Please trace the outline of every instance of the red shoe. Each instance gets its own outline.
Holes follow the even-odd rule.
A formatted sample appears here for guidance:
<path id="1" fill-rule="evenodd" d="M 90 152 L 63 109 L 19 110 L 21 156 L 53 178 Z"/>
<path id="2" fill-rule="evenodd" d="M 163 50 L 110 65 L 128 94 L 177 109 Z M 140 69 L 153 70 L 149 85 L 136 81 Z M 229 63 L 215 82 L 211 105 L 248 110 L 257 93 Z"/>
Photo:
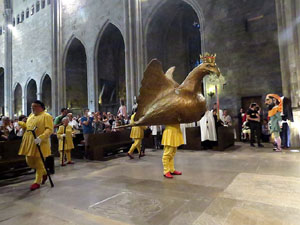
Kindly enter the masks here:
<path id="1" fill-rule="evenodd" d="M 61 165 L 62 167 L 67 165 L 63 163 Z"/>
<path id="2" fill-rule="evenodd" d="M 67 162 L 67 164 L 76 164 L 72 161 L 68 161 L 70 162 Z"/>
<path id="3" fill-rule="evenodd" d="M 30 190 L 33 191 L 40 188 L 40 184 L 35 183 L 30 186 Z"/>
<path id="4" fill-rule="evenodd" d="M 170 172 L 167 173 L 163 175 L 167 178 L 173 178 L 173 177 Z"/>
<path id="5" fill-rule="evenodd" d="M 127 153 L 127 154 L 130 159 L 134 159 L 133 155 L 129 153 Z"/>
<path id="6" fill-rule="evenodd" d="M 175 170 L 175 171 L 170 174 L 174 175 L 182 175 L 182 172 L 178 171 Z"/>
<path id="7" fill-rule="evenodd" d="M 42 182 L 42 184 L 46 184 L 45 183 L 48 177 L 47 175 L 43 175 Z"/>

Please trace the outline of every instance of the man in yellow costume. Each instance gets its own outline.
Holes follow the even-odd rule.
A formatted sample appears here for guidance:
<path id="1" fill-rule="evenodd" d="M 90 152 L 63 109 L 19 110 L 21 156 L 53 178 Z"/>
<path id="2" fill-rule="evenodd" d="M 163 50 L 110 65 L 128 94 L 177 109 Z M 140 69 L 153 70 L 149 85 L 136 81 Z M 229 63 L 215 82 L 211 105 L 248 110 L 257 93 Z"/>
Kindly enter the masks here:
<path id="1" fill-rule="evenodd" d="M 65 166 L 64 161 L 64 154 L 66 154 L 67 158 L 67 164 L 73 164 L 75 163 L 71 161 L 71 150 L 74 149 L 73 138 L 73 128 L 69 125 L 69 121 L 68 117 L 64 117 L 62 120 L 62 124 L 64 125 L 59 126 L 58 133 L 57 131 L 57 136 L 59 141 L 59 145 L 60 157 L 61 166 Z M 64 143 L 64 153 L 62 153 L 63 149 L 63 141 Z"/>
<path id="2" fill-rule="evenodd" d="M 133 126 L 131 130 L 130 138 L 134 139 L 134 142 L 131 147 L 127 154 L 128 155 L 130 159 L 134 159 L 133 154 L 134 150 L 137 149 L 139 154 L 139 158 L 144 156 L 144 153 L 141 153 L 141 146 L 142 140 L 144 137 L 144 130 L 148 127 L 144 126 Z M 131 117 L 131 123 L 135 122 L 134 121 L 134 118 L 136 114 L 135 112 Z"/>
<path id="3" fill-rule="evenodd" d="M 41 183 L 44 184 L 47 179 L 47 173 L 39 153 L 37 145 L 40 145 L 41 150 L 44 158 L 48 157 L 51 153 L 49 137 L 53 132 L 53 118 L 49 114 L 45 112 L 45 106 L 42 102 L 37 100 L 32 103 L 32 112 L 28 118 L 26 123 L 18 122 L 25 132 L 22 141 L 19 152 L 19 155 L 25 155 L 28 166 L 36 170 L 36 177 L 34 183 L 31 185 L 30 190 L 35 190 L 39 188 Z M 34 129 L 37 137 L 35 140 L 32 132 Z"/>
<path id="4" fill-rule="evenodd" d="M 175 170 L 174 163 L 174 159 L 177 149 L 177 147 L 183 144 L 184 144 L 183 136 L 180 128 L 180 124 L 175 124 L 173 125 L 166 125 L 165 130 L 164 130 L 161 144 L 164 145 L 164 153 L 162 159 L 162 161 L 164 169 L 164 176 L 167 178 L 173 178 L 172 174 L 173 175 L 182 175 L 182 172 Z"/>

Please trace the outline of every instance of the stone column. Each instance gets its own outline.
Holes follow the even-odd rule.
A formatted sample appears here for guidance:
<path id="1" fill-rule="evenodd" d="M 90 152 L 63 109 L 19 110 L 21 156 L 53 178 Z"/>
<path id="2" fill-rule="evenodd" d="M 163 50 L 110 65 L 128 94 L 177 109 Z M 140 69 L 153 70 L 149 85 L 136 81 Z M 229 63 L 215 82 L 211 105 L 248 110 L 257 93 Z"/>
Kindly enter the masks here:
<path id="1" fill-rule="evenodd" d="M 87 63 L 86 61 L 87 67 L 87 81 L 88 99 L 88 108 L 89 108 L 91 112 L 95 112 L 97 109 L 97 105 L 96 88 L 95 69 L 95 62 L 93 52 L 92 50 L 86 49 L 86 53 L 87 59 L 86 57 Z"/>
<path id="2" fill-rule="evenodd" d="M 51 88 L 52 98 L 52 112 L 54 117 L 60 114 L 60 109 L 65 105 L 64 86 L 63 72 L 62 63 L 63 59 L 62 54 L 62 31 L 61 33 L 62 21 L 61 0 L 51 1 L 51 10 L 52 30 L 51 28 L 52 36 L 52 84 Z"/>
<path id="3" fill-rule="evenodd" d="M 139 0 L 135 0 L 135 25 L 136 45 L 136 61 L 135 63 L 137 67 L 137 94 L 139 94 L 139 91 L 143 77 L 144 69 L 144 58 L 143 39 L 143 30 L 142 19 L 141 14 L 142 16 L 141 7 L 141 1 Z"/>
<path id="4" fill-rule="evenodd" d="M 27 99 L 26 88 L 23 88 L 22 91 L 22 110 L 24 114 L 24 115 L 28 115 L 27 108 Z"/>
<path id="5" fill-rule="evenodd" d="M 128 111 L 130 111 L 132 107 L 133 103 L 133 96 L 134 98 L 136 92 L 135 89 L 134 72 L 135 74 L 133 62 L 134 57 L 133 55 L 134 51 L 133 42 L 133 33 L 132 28 L 133 24 L 132 17 L 132 1 L 130 0 L 124 0 L 125 18 L 125 35 L 124 39 L 125 45 L 125 57 L 126 79 L 126 103 Z"/>
<path id="6" fill-rule="evenodd" d="M 141 12 L 141 2 L 138 0 L 124 0 L 125 10 L 125 27 L 126 25 L 125 34 L 125 46 L 126 80 L 126 84 L 127 106 L 129 112 L 132 108 L 133 102 L 133 98 L 139 95 L 139 90 L 143 76 L 144 66 L 144 60 L 143 37 L 142 23 Z"/>
<path id="7" fill-rule="evenodd" d="M 12 118 L 13 117 L 13 113 L 12 90 L 12 30 L 8 27 L 12 26 L 12 9 L 10 8 L 6 8 L 4 13 L 5 21 L 5 33 L 4 50 L 5 54 L 4 63 L 4 114 Z"/>
<path id="8" fill-rule="evenodd" d="M 284 96 L 291 98 L 293 110 L 294 118 L 295 123 L 291 123 L 290 129 L 291 131 L 291 143 L 292 147 L 300 147 L 300 108 L 299 102 L 300 98 L 299 94 L 300 80 L 300 66 L 298 65 L 299 57 L 299 47 L 300 41 L 299 34 L 299 25 L 296 23 L 297 19 L 297 13 L 300 9 L 300 6 L 297 0 L 277 0 L 276 3 L 277 18 L 278 24 L 278 38 L 279 42 L 280 58 L 282 77 L 282 88 Z"/>

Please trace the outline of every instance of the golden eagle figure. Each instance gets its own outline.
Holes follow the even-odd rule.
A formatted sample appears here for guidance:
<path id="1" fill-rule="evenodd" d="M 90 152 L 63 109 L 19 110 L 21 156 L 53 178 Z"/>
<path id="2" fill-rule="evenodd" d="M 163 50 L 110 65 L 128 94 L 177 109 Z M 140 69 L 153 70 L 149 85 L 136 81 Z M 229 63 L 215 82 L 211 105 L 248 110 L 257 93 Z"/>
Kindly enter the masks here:
<path id="1" fill-rule="evenodd" d="M 220 75 L 220 71 L 215 62 L 215 55 L 209 55 L 207 52 L 205 56 L 200 56 L 203 62 L 203 63 L 198 66 L 191 71 L 186 78 L 180 85 L 175 81 L 173 79 L 173 72 L 176 67 L 172 67 L 164 74 L 161 63 L 157 59 L 153 59 L 148 65 L 145 71 L 140 90 L 140 94 L 137 101 L 138 105 L 137 111 L 133 122 L 128 126 L 163 125 L 183 123 L 188 123 L 200 120 L 206 110 L 206 102 L 204 97 L 202 94 L 202 81 L 204 77 L 209 74 L 215 74 Z"/>

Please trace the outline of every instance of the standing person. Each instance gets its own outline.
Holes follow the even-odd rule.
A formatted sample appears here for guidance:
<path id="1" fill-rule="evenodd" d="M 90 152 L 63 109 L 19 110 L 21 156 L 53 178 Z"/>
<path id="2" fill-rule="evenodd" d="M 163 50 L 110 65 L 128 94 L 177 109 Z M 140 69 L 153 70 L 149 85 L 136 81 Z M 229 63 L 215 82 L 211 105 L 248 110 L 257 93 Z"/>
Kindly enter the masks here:
<path id="1" fill-rule="evenodd" d="M 28 166 L 36 170 L 36 177 L 34 183 L 31 185 L 30 190 L 35 190 L 40 188 L 40 184 L 44 184 L 47 179 L 47 175 L 46 170 L 42 161 L 37 145 L 40 145 L 41 151 L 44 158 L 48 157 L 51 153 L 49 137 L 53 132 L 53 119 L 50 114 L 45 112 L 45 105 L 41 101 L 37 100 L 31 104 L 32 112 L 26 122 L 19 122 L 23 129 L 24 133 L 22 141 L 19 152 L 19 155 L 25 155 Z M 31 130 L 37 129 L 35 131 L 37 137 L 35 140 Z"/>
<path id="2" fill-rule="evenodd" d="M 92 125 L 93 121 L 93 117 L 90 117 L 90 114 L 89 109 L 85 109 L 87 110 L 84 110 L 84 115 L 81 119 L 80 121 L 82 125 L 83 129 L 83 133 L 85 144 L 85 158 L 88 158 L 88 139 L 89 135 L 93 133 L 93 129 Z"/>
<path id="3" fill-rule="evenodd" d="M 164 145 L 164 153 L 162 159 L 162 161 L 164 169 L 164 176 L 167 178 L 173 178 L 172 174 L 173 175 L 182 175 L 182 172 L 175 170 L 174 165 L 174 159 L 177 149 L 177 147 L 184 144 L 183 136 L 180 128 L 180 124 L 174 124 L 172 125 L 166 125 L 165 129 L 163 133 L 162 141 L 162 145 Z"/>
<path id="4" fill-rule="evenodd" d="M 219 109 L 219 115 L 220 119 L 219 117 L 220 123 L 222 120 L 223 124 L 224 122 L 223 110 Z M 217 103 L 214 103 L 213 108 L 211 111 L 216 111 L 216 115 L 217 113 Z M 219 122 L 218 120 L 217 122 Z"/>
<path id="5" fill-rule="evenodd" d="M 1 135 L 0 140 L 5 140 L 3 141 L 11 140 L 15 139 L 16 136 L 14 127 L 9 117 L 3 117 L 2 120 L 2 126 L 0 128 Z"/>
<path id="6" fill-rule="evenodd" d="M 201 141 L 201 143 L 205 150 L 206 149 L 211 149 L 213 146 L 214 142 L 218 141 L 217 140 L 217 135 L 215 121 L 213 114 L 214 113 L 210 111 L 208 109 L 202 118 L 201 117 L 200 123 Z"/>
<path id="7" fill-rule="evenodd" d="M 242 134 L 243 123 L 244 123 L 243 119 L 244 115 L 245 115 L 244 110 L 243 108 L 240 108 L 238 115 L 238 122 L 239 130 L 239 134 L 242 136 L 241 133 Z M 240 136 L 240 140 L 242 140 L 242 137 L 241 138 Z"/>
<path id="8" fill-rule="evenodd" d="M 127 154 L 128 155 L 130 159 L 134 159 L 133 154 L 134 150 L 137 149 L 139 154 L 139 158 L 144 156 L 144 153 L 141 152 L 141 148 L 142 140 L 144 137 L 144 130 L 148 127 L 144 126 L 133 126 L 131 129 L 130 139 L 131 137 L 134 141 L 134 142 L 131 147 Z M 133 123 L 136 113 L 134 113 L 131 117 L 131 123 Z"/>
<path id="9" fill-rule="evenodd" d="M 152 131 L 152 135 L 154 140 L 154 150 L 152 151 L 155 151 L 155 149 L 160 149 L 161 141 L 161 133 L 162 129 L 161 125 L 154 125 L 150 127 Z"/>
<path id="10" fill-rule="evenodd" d="M 67 157 L 67 164 L 73 164 L 75 163 L 71 161 L 71 150 L 74 149 L 73 138 L 73 130 L 71 125 L 69 125 L 69 119 L 68 117 L 64 117 L 62 120 L 62 124 L 64 125 L 59 126 L 58 133 L 57 131 L 57 136 L 59 141 L 59 145 L 60 159 L 61 166 L 65 166 L 64 161 L 65 153 Z M 62 153 L 63 149 L 63 141 L 64 143 L 64 154 Z"/>
<path id="11" fill-rule="evenodd" d="M 281 99 L 278 95 L 274 94 L 268 94 L 266 97 L 266 98 L 265 102 L 269 109 L 268 114 L 268 115 L 270 118 L 269 124 L 270 128 L 270 133 L 274 135 L 274 138 L 277 145 L 277 147 L 275 150 L 275 151 L 280 152 L 282 151 L 281 147 L 280 126 L 279 124 L 281 121 L 282 120 L 281 115 L 282 110 Z"/>
<path id="12" fill-rule="evenodd" d="M 66 108 L 62 108 L 61 110 L 61 114 L 55 118 L 54 123 L 54 128 L 58 128 L 61 124 L 62 126 L 62 119 L 67 116 L 68 110 Z"/>
<path id="13" fill-rule="evenodd" d="M 255 103 L 251 103 L 249 108 L 247 112 L 247 118 L 251 132 L 251 138 L 250 145 L 251 147 L 255 147 L 254 143 L 255 141 L 255 134 L 257 139 L 258 145 L 258 147 L 264 147 L 261 143 L 261 129 L 260 120 L 260 116 L 257 110 L 258 105 Z"/>
<path id="14" fill-rule="evenodd" d="M 224 121 L 224 125 L 228 126 L 232 126 L 232 119 L 230 115 L 229 115 L 227 110 L 225 108 L 223 112 Z"/>
<path id="15" fill-rule="evenodd" d="M 121 105 L 118 110 L 117 115 L 118 116 L 123 116 L 126 120 L 128 116 L 127 115 L 127 111 L 124 100 L 123 99 L 120 101 Z"/>
<path id="16" fill-rule="evenodd" d="M 177 147 L 184 144 L 184 142 L 182 134 L 180 128 L 180 124 L 173 124 L 171 125 L 166 125 L 166 127 L 164 131 L 162 139 L 161 144 L 164 145 L 164 153 L 162 159 L 162 161 L 164 169 L 164 176 L 167 178 L 173 178 L 172 174 L 173 175 L 179 175 L 183 174 L 179 171 L 175 170 L 174 163 L 174 159 L 177 149 Z"/>
<path id="17" fill-rule="evenodd" d="M 73 129 L 78 130 L 79 129 L 79 125 L 77 121 L 76 122 L 76 118 L 75 120 L 72 113 L 68 113 L 67 116 L 67 117 L 69 120 L 69 124 Z"/>
<path id="18" fill-rule="evenodd" d="M 22 139 L 23 133 L 24 135 L 24 130 L 22 128 L 19 124 L 18 121 L 15 126 L 15 130 L 16 134 L 19 139 Z M 18 120 L 22 122 L 22 121 L 26 123 L 27 119 L 28 118 L 24 115 L 21 115 Z"/>

